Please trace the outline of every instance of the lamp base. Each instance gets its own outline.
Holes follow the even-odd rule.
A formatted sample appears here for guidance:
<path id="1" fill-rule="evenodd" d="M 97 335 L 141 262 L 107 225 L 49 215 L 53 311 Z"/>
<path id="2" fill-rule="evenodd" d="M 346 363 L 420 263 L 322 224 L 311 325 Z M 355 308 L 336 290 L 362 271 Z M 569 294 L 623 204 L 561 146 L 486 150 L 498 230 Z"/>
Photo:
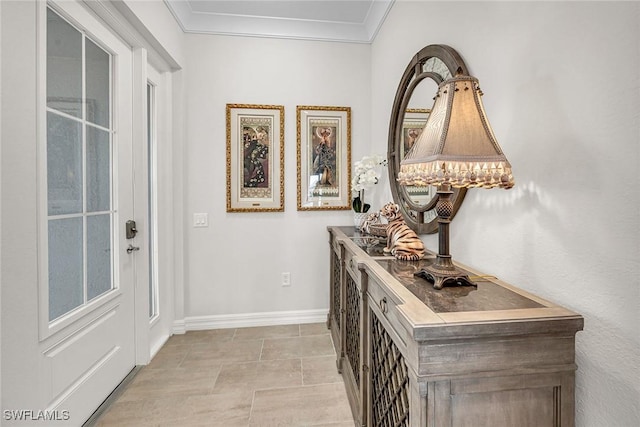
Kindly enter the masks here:
<path id="1" fill-rule="evenodd" d="M 428 266 L 415 273 L 414 276 L 419 276 L 433 283 L 434 288 L 438 290 L 442 289 L 446 285 L 457 285 L 461 286 L 466 285 L 477 287 L 477 284 L 471 281 L 468 275 L 457 269 L 452 262 L 450 257 L 438 255 L 436 263 Z"/>

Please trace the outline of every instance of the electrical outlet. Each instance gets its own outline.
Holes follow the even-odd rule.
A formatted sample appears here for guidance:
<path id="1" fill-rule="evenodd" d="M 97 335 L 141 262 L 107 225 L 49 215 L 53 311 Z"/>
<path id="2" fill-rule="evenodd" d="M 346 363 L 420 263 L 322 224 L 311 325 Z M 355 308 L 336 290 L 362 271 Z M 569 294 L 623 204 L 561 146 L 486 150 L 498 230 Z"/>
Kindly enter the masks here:
<path id="1" fill-rule="evenodd" d="M 291 277 L 289 272 L 283 272 L 282 275 L 282 286 L 285 287 L 291 286 Z"/>

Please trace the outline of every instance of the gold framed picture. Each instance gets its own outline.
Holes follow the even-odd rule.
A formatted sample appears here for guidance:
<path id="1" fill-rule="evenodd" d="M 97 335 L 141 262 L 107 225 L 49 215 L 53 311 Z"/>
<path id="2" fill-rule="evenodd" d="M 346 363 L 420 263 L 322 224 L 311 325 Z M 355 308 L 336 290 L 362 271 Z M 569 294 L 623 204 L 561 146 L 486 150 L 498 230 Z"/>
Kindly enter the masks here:
<path id="1" fill-rule="evenodd" d="M 284 212 L 284 106 L 274 105 L 226 104 L 226 130 L 227 138 L 226 155 L 227 189 L 227 212 Z"/>
<path id="2" fill-rule="evenodd" d="M 402 125 L 401 144 L 402 150 L 400 154 L 402 160 L 404 158 L 421 134 L 426 124 L 431 109 L 406 109 Z"/>
<path id="3" fill-rule="evenodd" d="M 406 109 L 402 124 L 401 143 L 401 151 L 400 155 L 401 161 L 406 156 L 420 136 L 425 126 L 431 110 L 429 109 Z M 428 202 L 434 197 L 436 189 L 432 186 L 405 186 L 404 190 L 413 203 L 420 204 L 424 204 Z"/>
<path id="4" fill-rule="evenodd" d="M 346 210 L 351 209 L 351 194 L 350 190 L 351 172 L 351 107 L 314 106 L 297 106 L 297 169 L 298 175 L 297 210 Z"/>

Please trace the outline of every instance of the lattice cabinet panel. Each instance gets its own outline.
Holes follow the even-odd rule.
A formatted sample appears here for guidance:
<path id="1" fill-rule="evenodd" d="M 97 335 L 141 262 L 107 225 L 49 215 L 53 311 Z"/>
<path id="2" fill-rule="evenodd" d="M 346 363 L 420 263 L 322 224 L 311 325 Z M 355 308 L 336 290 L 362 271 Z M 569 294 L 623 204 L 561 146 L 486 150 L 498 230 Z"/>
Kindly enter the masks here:
<path id="1" fill-rule="evenodd" d="M 409 381 L 406 364 L 404 358 L 381 323 L 372 311 L 370 315 L 371 363 L 370 369 L 371 377 L 371 407 L 372 425 L 376 427 L 409 427 Z"/>
<path id="2" fill-rule="evenodd" d="M 333 314 L 336 324 L 340 325 L 341 309 L 341 262 L 338 256 L 337 257 L 334 253 L 332 257 L 333 261 L 333 275 L 332 279 L 333 297 Z"/>
<path id="3" fill-rule="evenodd" d="M 360 293 L 355 282 L 349 274 L 347 274 L 346 289 L 346 306 L 345 317 L 346 329 L 345 333 L 346 343 L 345 353 L 349 362 L 358 389 L 360 385 L 360 331 L 361 327 L 360 322 L 360 310 L 361 312 Z"/>

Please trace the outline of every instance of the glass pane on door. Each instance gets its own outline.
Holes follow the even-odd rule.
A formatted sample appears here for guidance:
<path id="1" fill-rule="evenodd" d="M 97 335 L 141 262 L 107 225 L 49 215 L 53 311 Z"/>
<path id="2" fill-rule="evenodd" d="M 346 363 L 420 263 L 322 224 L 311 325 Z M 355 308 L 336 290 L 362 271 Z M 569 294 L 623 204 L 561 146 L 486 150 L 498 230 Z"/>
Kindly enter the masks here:
<path id="1" fill-rule="evenodd" d="M 49 321 L 53 320 L 83 304 L 84 300 L 84 293 L 83 284 L 84 280 L 83 261 L 83 221 L 82 217 L 49 220 L 48 234 L 49 270 Z"/>
<path id="2" fill-rule="evenodd" d="M 82 118 L 82 45 L 83 35 L 71 25 L 50 9 L 47 9 L 47 107 L 52 108 L 78 118 Z"/>
<path id="3" fill-rule="evenodd" d="M 87 140 L 87 154 L 86 158 L 87 180 L 86 184 L 87 188 L 87 212 L 109 211 L 111 204 L 111 187 L 110 180 L 111 160 L 110 137 L 109 132 L 89 126 L 87 126 L 86 138 Z"/>
<path id="4" fill-rule="evenodd" d="M 82 212 L 83 199 L 82 146 L 81 122 L 49 112 L 47 116 L 47 161 L 48 215 L 58 215 Z"/>
<path id="5" fill-rule="evenodd" d="M 159 314 L 158 302 L 159 298 L 158 268 L 156 243 L 157 229 L 157 171 L 156 166 L 157 162 L 156 153 L 157 143 L 156 138 L 157 132 L 156 107 L 156 87 L 150 83 L 147 83 L 147 147 L 148 157 L 147 161 L 148 171 L 148 212 L 149 236 L 148 240 L 149 254 L 149 318 L 152 319 Z"/>
<path id="6" fill-rule="evenodd" d="M 109 128 L 110 98 L 110 55 L 90 40 L 86 38 L 86 91 L 86 118 L 90 122 L 106 128 Z"/>
<path id="7" fill-rule="evenodd" d="M 90 300 L 108 291 L 112 288 L 111 277 L 111 214 L 87 216 L 87 300 Z"/>

